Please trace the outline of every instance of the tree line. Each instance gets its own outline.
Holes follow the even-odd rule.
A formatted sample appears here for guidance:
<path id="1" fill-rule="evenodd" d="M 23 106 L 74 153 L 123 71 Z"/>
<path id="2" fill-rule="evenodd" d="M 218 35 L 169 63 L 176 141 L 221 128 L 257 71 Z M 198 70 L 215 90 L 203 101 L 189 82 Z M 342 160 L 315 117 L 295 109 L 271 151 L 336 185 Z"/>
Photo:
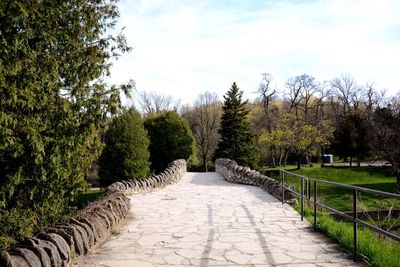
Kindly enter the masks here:
<path id="1" fill-rule="evenodd" d="M 289 78 L 283 88 L 276 88 L 271 74 L 263 73 L 257 90 L 258 98 L 252 102 L 242 99 L 242 93 L 235 82 L 224 97 L 224 102 L 220 101 L 216 93 L 206 92 L 199 95 L 192 105 L 180 107 L 172 98 L 152 93 L 152 102 L 139 101 L 139 107 L 146 115 L 173 109 L 180 112 L 181 116 L 188 120 L 197 144 L 197 153 L 200 169 L 207 171 L 216 157 L 222 156 L 229 157 L 249 166 L 255 166 L 268 162 L 272 167 L 284 165 L 289 161 L 296 162 L 298 169 L 303 163 L 309 165 L 319 160 L 323 153 L 333 153 L 353 165 L 355 161 L 359 167 L 361 161 L 370 158 L 385 160 L 391 164 L 394 173 L 400 182 L 400 171 L 399 167 L 400 153 L 398 146 L 400 138 L 400 93 L 396 96 L 386 96 L 385 91 L 377 89 L 373 84 L 359 85 L 350 74 L 345 74 L 327 81 L 321 82 L 311 75 L 304 74 Z M 157 111 L 153 108 L 146 107 L 145 105 L 163 107 Z M 248 147 L 246 138 L 252 140 L 252 148 Z M 163 100 L 163 105 L 157 104 L 158 100 Z M 238 152 L 228 151 L 234 147 Z M 253 152 L 247 154 L 246 149 Z"/>
<path id="2" fill-rule="evenodd" d="M 263 74 L 257 92 L 259 97 L 252 102 L 240 100 L 242 111 L 235 114 L 236 118 L 241 117 L 249 126 L 251 130 L 243 135 L 251 136 L 257 156 L 251 155 L 243 163 L 249 166 L 254 166 L 267 162 L 274 167 L 280 165 L 286 165 L 288 159 L 295 161 L 299 169 L 302 163 L 309 164 L 319 159 L 323 153 L 333 153 L 352 165 L 354 160 L 359 166 L 361 161 L 367 158 L 376 158 L 389 161 L 400 184 L 400 150 L 398 149 L 400 141 L 400 95 L 386 97 L 384 91 L 379 90 L 371 84 L 360 85 L 348 74 L 344 74 L 329 81 L 320 82 L 314 77 L 304 74 L 288 79 L 284 88 L 273 87 L 273 79 L 271 74 Z M 227 118 L 229 112 L 231 90 L 224 97 L 224 103 L 220 102 L 215 94 L 211 93 L 200 94 L 193 106 L 187 106 L 182 109 L 182 116 L 188 119 L 197 142 L 198 154 L 202 166 L 207 171 L 207 165 L 216 157 L 222 155 L 241 161 L 240 157 L 246 157 L 246 148 L 242 148 L 242 156 L 236 156 L 232 153 L 220 154 L 221 146 L 225 146 L 225 139 L 236 135 L 236 130 L 241 129 L 240 124 L 235 122 L 235 118 Z M 241 146 L 233 143 L 229 146 Z M 231 89 L 238 86 L 234 83 Z"/>

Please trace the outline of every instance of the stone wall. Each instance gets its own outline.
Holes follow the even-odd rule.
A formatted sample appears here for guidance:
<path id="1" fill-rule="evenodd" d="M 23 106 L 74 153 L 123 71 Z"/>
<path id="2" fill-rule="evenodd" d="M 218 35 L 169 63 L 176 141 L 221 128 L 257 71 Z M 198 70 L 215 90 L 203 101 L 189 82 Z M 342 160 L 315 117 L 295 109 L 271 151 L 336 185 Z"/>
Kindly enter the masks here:
<path id="1" fill-rule="evenodd" d="M 178 182 L 181 178 L 186 172 L 187 165 L 185 160 L 182 159 L 171 162 L 168 166 L 163 172 L 157 175 L 152 176 L 145 179 L 137 180 L 125 180 L 114 183 L 107 188 L 107 190 L 111 191 L 136 192 L 146 192 L 151 191 L 154 189 L 164 187 L 164 186 Z"/>
<path id="2" fill-rule="evenodd" d="M 70 266 L 74 257 L 87 254 L 99 244 L 111 235 L 128 213 L 130 208 L 130 203 L 129 198 L 125 196 L 124 192 L 143 192 L 148 191 L 178 182 L 186 171 L 186 160 L 176 160 L 170 164 L 163 173 L 141 180 L 132 180 L 116 182 L 107 187 L 105 194 L 98 200 L 91 203 L 86 207 L 78 211 L 67 221 L 58 223 L 53 227 L 45 230 L 34 237 L 28 237 L 11 250 L 7 251 L 2 251 L 0 255 L 0 267 L 25 267 Z"/>
<path id="3" fill-rule="evenodd" d="M 277 198 L 281 200 L 282 198 L 282 191 L 281 182 L 273 179 L 264 175 L 247 167 L 243 167 L 238 165 L 235 161 L 228 159 L 217 159 L 215 162 L 216 173 L 217 172 L 222 175 L 228 182 L 242 184 L 258 186 L 270 194 Z M 286 189 L 284 198 L 286 202 L 291 204 L 295 203 L 295 195 Z"/>

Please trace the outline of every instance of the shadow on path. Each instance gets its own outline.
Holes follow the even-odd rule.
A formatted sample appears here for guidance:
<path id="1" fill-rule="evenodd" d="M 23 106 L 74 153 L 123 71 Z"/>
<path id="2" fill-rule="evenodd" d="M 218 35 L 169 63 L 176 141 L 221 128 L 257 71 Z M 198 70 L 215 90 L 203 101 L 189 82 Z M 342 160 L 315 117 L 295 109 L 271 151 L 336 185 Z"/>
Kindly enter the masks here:
<path id="1" fill-rule="evenodd" d="M 209 255 L 212 248 L 212 245 L 214 238 L 215 233 L 215 229 L 213 223 L 212 211 L 212 207 L 211 205 L 207 205 L 208 211 L 208 226 L 210 227 L 208 236 L 204 251 L 203 251 L 200 264 L 201 267 L 205 267 L 208 266 L 209 262 Z"/>
<path id="2" fill-rule="evenodd" d="M 253 224 L 256 235 L 257 234 L 259 241 L 260 244 L 264 252 L 265 257 L 268 263 L 271 264 L 275 265 L 276 263 L 273 257 L 271 252 L 268 248 L 268 246 L 267 242 L 263 236 L 259 227 L 255 227 L 257 226 L 254 220 L 254 218 L 250 211 L 246 206 L 242 204 L 241 207 L 243 208 L 247 215 L 252 226 Z"/>

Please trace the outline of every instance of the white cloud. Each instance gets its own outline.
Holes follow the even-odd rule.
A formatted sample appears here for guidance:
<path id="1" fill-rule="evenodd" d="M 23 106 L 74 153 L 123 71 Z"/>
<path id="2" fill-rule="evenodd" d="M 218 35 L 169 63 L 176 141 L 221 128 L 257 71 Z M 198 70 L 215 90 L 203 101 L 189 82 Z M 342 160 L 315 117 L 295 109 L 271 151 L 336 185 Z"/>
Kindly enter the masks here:
<path id="1" fill-rule="evenodd" d="M 400 1 L 380 0 L 358 0 L 354 1 L 336 0 L 304 1 L 235 1 L 236 6 L 224 1 L 153 1 L 122 1 L 120 25 L 126 27 L 125 33 L 130 44 L 134 49 L 132 53 L 124 56 L 114 64 L 111 80 L 118 83 L 134 78 L 139 90 L 152 90 L 182 99 L 184 103 L 191 103 L 199 93 L 207 90 L 217 92 L 221 97 L 235 80 L 244 92 L 246 98 L 253 98 L 261 78 L 260 73 L 267 71 L 275 77 L 279 86 L 283 87 L 286 79 L 303 73 L 313 75 L 320 80 L 330 79 L 348 71 L 361 83 L 374 82 L 379 86 L 387 88 L 393 93 L 399 90 L 400 78 L 397 72 L 400 68 L 400 39 L 397 35 L 400 29 Z"/>

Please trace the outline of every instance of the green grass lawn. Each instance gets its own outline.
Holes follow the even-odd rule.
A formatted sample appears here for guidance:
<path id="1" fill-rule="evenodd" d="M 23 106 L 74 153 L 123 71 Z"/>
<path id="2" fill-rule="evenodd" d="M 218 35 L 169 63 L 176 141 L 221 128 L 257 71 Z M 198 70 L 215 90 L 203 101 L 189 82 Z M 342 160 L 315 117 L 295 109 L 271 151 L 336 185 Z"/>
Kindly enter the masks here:
<path id="1" fill-rule="evenodd" d="M 369 229 L 359 226 L 358 229 L 358 259 L 365 261 L 369 266 L 384 267 L 399 266 L 400 258 L 400 243 L 377 235 Z M 317 217 L 317 227 L 326 234 L 333 240 L 339 243 L 342 248 L 350 253 L 353 253 L 353 224 L 346 222 L 336 221 L 326 213 L 321 213 L 319 212 Z M 306 208 L 305 213 L 305 218 L 311 223 L 313 223 L 313 210 Z M 296 205 L 295 210 L 300 211 L 299 205 Z"/>
<path id="2" fill-rule="evenodd" d="M 362 187 L 388 192 L 394 193 L 398 190 L 396 184 L 396 177 L 387 169 L 376 167 L 333 168 L 328 167 L 322 168 L 320 166 L 304 167 L 297 171 L 296 166 L 287 166 L 281 169 L 311 178 Z M 323 184 L 318 184 L 317 195 L 317 199 L 325 204 L 341 211 L 348 211 L 352 210 L 352 190 L 335 186 Z M 372 210 L 389 209 L 393 203 L 394 208 L 400 208 L 400 201 L 396 201 L 392 198 L 381 197 L 374 194 L 358 192 L 358 202 L 361 210 Z M 285 182 L 295 187 L 298 192 L 300 192 L 300 179 L 286 174 L 285 177 Z M 311 187 L 311 196 L 313 191 Z M 267 170 L 274 170 L 270 168 Z"/>
<path id="3" fill-rule="evenodd" d="M 340 183 L 349 184 L 360 186 L 363 186 L 371 188 L 378 188 L 378 190 L 386 189 L 385 191 L 391 192 L 395 192 L 396 188 L 388 185 L 393 184 L 395 185 L 396 179 L 390 171 L 390 170 L 377 167 L 364 167 L 342 168 L 332 168 L 328 167 L 322 168 L 319 166 L 315 166 L 313 167 L 304 167 L 299 170 L 293 170 L 293 172 L 312 178 Z"/>
<path id="4" fill-rule="evenodd" d="M 299 170 L 293 170 L 293 172 L 307 177 L 339 183 L 346 184 L 394 193 L 398 190 L 396 184 L 396 178 L 389 170 L 375 167 L 333 168 L 322 168 L 318 166 L 313 167 L 304 167 Z M 348 189 L 319 183 L 317 191 L 317 198 L 321 200 L 326 204 L 342 211 L 347 211 L 352 209 L 352 195 L 353 191 Z M 359 206 L 361 210 L 372 210 L 389 209 L 393 204 L 395 208 L 400 208 L 400 201 L 396 200 L 392 198 L 382 197 L 371 193 L 359 192 L 358 197 Z"/>
<path id="5" fill-rule="evenodd" d="M 297 170 L 295 165 L 289 165 L 275 168 L 262 168 L 262 170 L 284 170 L 292 172 L 306 176 L 312 178 L 340 183 L 357 185 L 358 186 L 369 185 L 374 187 L 373 183 L 380 188 L 384 189 L 389 192 L 395 191 L 396 188 L 393 189 L 392 184 L 396 184 L 396 179 L 389 169 L 384 169 L 376 167 L 364 167 L 342 168 L 332 168 L 328 167 L 322 168 L 318 165 L 314 165 L 313 167 L 303 167 L 299 170 Z M 383 185 L 379 185 L 383 183 L 389 183 L 390 185 Z"/>

